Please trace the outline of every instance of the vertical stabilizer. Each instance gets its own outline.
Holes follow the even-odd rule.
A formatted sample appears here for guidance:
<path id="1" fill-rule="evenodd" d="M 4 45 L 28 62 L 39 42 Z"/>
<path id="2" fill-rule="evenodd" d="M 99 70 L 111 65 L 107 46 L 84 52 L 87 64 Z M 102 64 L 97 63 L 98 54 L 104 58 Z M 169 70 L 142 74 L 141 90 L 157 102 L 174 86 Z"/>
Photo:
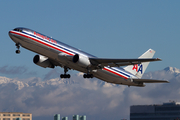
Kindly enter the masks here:
<path id="1" fill-rule="evenodd" d="M 149 64 L 149 62 L 144 62 L 140 64 L 130 65 L 124 68 L 125 70 L 133 74 L 139 78 L 141 78 L 144 73 L 146 69 Z M 152 58 L 154 56 L 155 52 L 154 50 L 150 49 L 147 51 L 138 58 Z"/>

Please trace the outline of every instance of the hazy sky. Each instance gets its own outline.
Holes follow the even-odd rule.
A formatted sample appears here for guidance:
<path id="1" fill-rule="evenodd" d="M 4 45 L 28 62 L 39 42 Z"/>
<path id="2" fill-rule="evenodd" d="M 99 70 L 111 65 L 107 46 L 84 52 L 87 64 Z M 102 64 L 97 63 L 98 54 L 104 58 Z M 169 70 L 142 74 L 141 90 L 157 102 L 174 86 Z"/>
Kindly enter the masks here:
<path id="1" fill-rule="evenodd" d="M 94 55 L 98 57 L 113 58 L 136 58 L 150 48 L 156 50 L 155 57 L 162 58 L 162 62 L 151 63 L 146 72 L 148 71 L 161 70 L 168 66 L 180 68 L 179 45 L 180 33 L 179 35 L 180 27 L 180 1 L 176 0 L 172 1 L 168 0 L 153 0 L 149 1 L 139 0 L 132 0 L 127 1 L 115 0 L 111 1 L 109 0 L 85 1 L 81 0 L 77 1 L 64 0 L 54 1 L 43 0 L 39 1 L 34 0 L 28 1 L 0 1 L 0 31 L 1 39 L 0 43 L 1 47 L 1 60 L 0 67 L 8 66 L 7 70 L 16 67 L 26 67 L 27 69 L 26 73 L 36 73 L 36 76 L 41 77 L 51 69 L 45 69 L 33 64 L 33 57 L 37 54 L 21 48 L 21 54 L 17 55 L 15 53 L 16 48 L 14 42 L 8 37 L 8 31 L 17 27 L 26 27 L 37 31 L 46 35 L 51 36 L 56 39 Z M 63 73 L 63 68 L 58 71 Z M 15 75 L 10 77 L 16 77 Z"/>

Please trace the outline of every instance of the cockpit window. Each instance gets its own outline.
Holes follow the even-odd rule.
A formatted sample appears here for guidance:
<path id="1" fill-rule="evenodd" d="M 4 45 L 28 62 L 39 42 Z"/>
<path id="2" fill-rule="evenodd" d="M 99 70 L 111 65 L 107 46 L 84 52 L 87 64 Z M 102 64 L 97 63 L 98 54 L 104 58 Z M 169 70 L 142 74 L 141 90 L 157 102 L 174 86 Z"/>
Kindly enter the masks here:
<path id="1" fill-rule="evenodd" d="M 16 31 L 22 32 L 22 29 L 16 28 L 13 30 Z"/>

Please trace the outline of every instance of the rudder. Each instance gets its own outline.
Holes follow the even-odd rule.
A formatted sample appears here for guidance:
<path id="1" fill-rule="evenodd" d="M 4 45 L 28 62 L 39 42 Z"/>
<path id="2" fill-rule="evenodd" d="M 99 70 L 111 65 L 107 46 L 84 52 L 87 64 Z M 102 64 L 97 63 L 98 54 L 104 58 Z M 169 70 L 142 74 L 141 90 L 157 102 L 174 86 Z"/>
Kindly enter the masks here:
<path id="1" fill-rule="evenodd" d="M 143 75 L 146 69 L 149 64 L 149 62 L 144 62 L 140 64 L 130 65 L 129 65 L 123 69 L 125 69 L 125 70 L 133 74 L 139 78 L 141 78 Z M 150 49 L 148 50 L 143 54 L 138 58 L 152 58 L 154 56 L 155 52 L 154 50 Z"/>

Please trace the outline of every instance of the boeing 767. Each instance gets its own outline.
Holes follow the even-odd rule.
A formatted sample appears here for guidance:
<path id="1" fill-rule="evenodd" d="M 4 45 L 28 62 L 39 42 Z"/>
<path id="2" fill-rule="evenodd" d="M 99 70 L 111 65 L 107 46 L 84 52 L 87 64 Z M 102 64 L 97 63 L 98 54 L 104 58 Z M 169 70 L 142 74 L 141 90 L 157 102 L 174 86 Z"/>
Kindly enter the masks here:
<path id="1" fill-rule="evenodd" d="M 148 50 L 138 58 L 136 59 L 116 59 L 102 58 L 98 58 L 92 55 L 70 46 L 40 33 L 30 29 L 19 27 L 9 31 L 9 35 L 12 40 L 14 41 L 17 48 L 16 53 L 19 54 L 20 52 L 20 46 L 21 46 L 29 50 L 39 54 L 34 56 L 33 61 L 35 64 L 45 68 L 54 68 L 55 66 L 59 66 L 63 68 L 64 68 L 64 74 L 59 75 L 62 78 L 70 78 L 70 74 L 67 74 L 68 70 L 72 70 L 71 69 L 79 71 L 84 73 L 83 77 L 86 78 L 91 78 L 95 77 L 109 83 L 119 84 L 131 86 L 136 86 L 143 87 L 146 85 L 143 83 L 168 83 L 168 81 L 164 80 L 141 79 L 141 78 L 150 62 L 155 61 L 161 61 L 161 59 L 157 58 L 153 58 L 155 51 L 151 49 Z M 127 66 L 123 68 L 121 66 Z"/>

